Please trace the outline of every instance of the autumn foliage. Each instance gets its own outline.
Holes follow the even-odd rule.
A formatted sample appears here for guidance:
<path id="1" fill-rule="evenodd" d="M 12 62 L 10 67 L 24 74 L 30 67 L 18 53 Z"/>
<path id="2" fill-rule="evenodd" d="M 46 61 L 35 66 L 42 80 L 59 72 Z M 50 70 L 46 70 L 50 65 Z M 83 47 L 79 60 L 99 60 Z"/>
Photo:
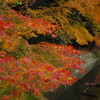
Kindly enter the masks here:
<path id="1" fill-rule="evenodd" d="M 27 29 L 27 27 L 32 31 L 36 32 L 36 34 L 41 34 L 45 35 L 47 34 L 52 35 L 54 31 L 59 30 L 59 26 L 53 25 L 40 19 L 31 19 L 23 16 L 19 14 L 17 14 L 17 22 L 12 21 L 8 15 L 7 18 L 9 19 L 4 19 L 3 15 L 2 17 L 1 15 L 0 24 L 1 29 L 0 38 L 0 87 L 0 99 L 5 100 L 15 98 L 15 99 L 19 98 L 23 96 L 25 92 L 30 92 L 36 97 L 37 97 L 43 93 L 41 92 L 46 92 L 55 89 L 61 85 L 71 85 L 76 80 L 76 76 L 71 76 L 75 69 L 79 70 L 79 72 L 83 72 L 82 68 L 78 67 L 85 62 L 81 60 L 76 57 L 70 57 L 70 55 L 76 55 L 80 54 L 80 52 L 75 50 L 72 46 L 57 45 L 43 42 L 35 45 L 29 45 L 27 41 L 21 36 L 30 37 L 36 37 L 35 32 L 33 35 L 28 33 L 28 28 L 25 32 L 24 28 L 24 24 Z M 55 58 L 56 57 L 54 62 L 50 62 L 55 54 Z M 56 61 L 58 61 L 62 64 L 55 64 Z M 49 54 L 50 55 L 46 56 L 45 56 L 48 52 Z M 18 21 L 22 21 L 21 23 L 19 22 L 18 24 Z M 44 56 L 43 54 L 44 50 L 45 52 Z M 24 19 L 25 21 L 22 20 Z"/>
<path id="2" fill-rule="evenodd" d="M 99 27 L 100 21 L 100 11 L 99 13 L 100 5 L 99 7 L 100 3 L 99 0 L 80 0 L 82 1 L 76 0 L 52 0 L 56 2 L 56 5 L 57 6 L 51 6 L 50 8 L 46 7 L 42 7 L 41 9 L 36 9 L 36 10 L 29 8 L 28 8 L 26 13 L 28 13 L 31 17 L 42 18 L 43 20 L 47 20 L 52 23 L 54 23 L 60 26 L 61 27 L 59 31 L 60 32 L 57 32 L 58 37 L 65 43 L 69 44 L 73 43 L 73 39 L 74 40 L 80 45 L 88 45 L 88 44 L 93 42 L 94 41 L 96 42 L 94 38 L 99 36 L 97 35 L 100 34 L 100 25 Z M 55 3 L 53 4 L 50 5 L 55 5 Z M 58 7 L 57 5 L 58 3 Z"/>
<path id="3" fill-rule="evenodd" d="M 55 10 L 54 7 L 44 9 L 40 10 L 33 10 L 29 8 L 28 9 L 31 0 L 1 0 L 0 3 L 0 57 L 0 100 L 25 100 L 26 96 L 27 93 L 31 93 L 34 97 L 35 98 L 42 100 L 41 97 L 42 94 L 43 100 L 45 100 L 43 96 L 46 92 L 50 91 L 54 91 L 56 89 L 60 86 L 63 85 L 67 86 L 72 84 L 77 80 L 77 76 L 74 72 L 77 70 L 80 74 L 84 72 L 82 66 L 85 62 L 81 59 L 80 60 L 79 55 L 83 55 L 84 54 L 79 51 L 75 50 L 72 46 L 61 44 L 63 45 L 58 45 L 55 43 L 39 42 L 41 43 L 34 44 L 33 40 L 30 46 L 28 39 L 32 38 L 33 39 L 39 36 L 39 35 L 42 36 L 47 37 L 45 36 L 52 37 L 49 39 L 59 39 L 63 41 L 67 44 L 71 42 L 71 40 L 74 40 L 81 45 L 85 45 L 84 44 L 88 45 L 88 42 L 98 41 L 99 37 L 97 36 L 96 38 L 90 34 L 88 30 L 83 26 L 78 23 L 74 22 L 76 17 L 71 18 L 72 14 L 70 9 L 67 8 L 67 6 L 63 6 L 59 7 Z M 15 11 L 15 10 L 11 8 L 14 7 L 23 6 L 23 4 L 26 8 L 26 15 L 22 15 L 20 11 Z M 65 17 L 68 13 L 69 16 L 70 14 L 69 19 Z M 37 1 L 33 0 L 33 3 Z M 45 13 L 46 9 L 48 11 Z M 61 8 L 60 10 L 58 9 Z"/>
<path id="4" fill-rule="evenodd" d="M 57 68 L 54 66 L 48 63 L 44 63 L 36 61 L 35 61 L 31 58 L 26 56 L 22 57 L 17 60 L 13 57 L 7 57 L 5 52 L 4 51 L 0 51 L 0 67 L 1 65 L 0 72 L 0 86 L 1 90 L 0 95 L 3 96 L 7 95 L 10 98 L 18 98 L 26 92 L 32 92 L 33 95 L 37 96 L 41 94 L 42 92 L 46 92 L 54 89 L 61 85 L 70 85 L 76 80 L 76 76 L 73 77 L 71 76 L 75 70 L 76 69 L 77 69 L 81 72 L 83 72 L 81 68 L 80 67 L 79 68 L 80 64 L 84 63 L 84 61 L 80 60 L 79 59 L 75 57 L 71 58 L 72 57 L 65 56 L 66 54 L 71 55 L 76 55 L 80 53 L 80 52 L 73 49 L 73 47 L 69 46 L 58 46 L 50 44 L 42 43 L 38 45 L 40 45 L 45 49 L 49 49 L 49 46 L 51 46 L 51 48 L 59 52 L 55 52 L 57 53 L 61 53 L 56 55 L 60 56 L 61 62 L 64 61 L 64 65 L 61 67 Z M 9 93 L 10 94 L 6 93 L 7 90 Z M 7 89 L 9 87 L 11 89 Z M 5 88 L 6 88 L 6 90 L 4 90 Z M 2 93 L 3 90 L 3 95 Z"/>
<path id="5" fill-rule="evenodd" d="M 1 43 L 0 47 L 7 51 L 13 51 L 18 45 L 23 37 L 28 38 L 26 39 L 33 37 L 37 37 L 38 34 L 46 35 L 50 35 L 53 36 L 53 35 L 56 31 L 60 29 L 61 28 L 57 25 L 54 25 L 46 21 L 42 20 L 38 18 L 34 18 L 34 19 L 27 17 L 24 16 L 18 13 L 17 13 L 13 10 L 7 10 L 9 11 L 5 11 L 5 13 L 1 12 L 0 21 L 0 43 Z M 13 45 L 12 43 L 13 41 Z"/>

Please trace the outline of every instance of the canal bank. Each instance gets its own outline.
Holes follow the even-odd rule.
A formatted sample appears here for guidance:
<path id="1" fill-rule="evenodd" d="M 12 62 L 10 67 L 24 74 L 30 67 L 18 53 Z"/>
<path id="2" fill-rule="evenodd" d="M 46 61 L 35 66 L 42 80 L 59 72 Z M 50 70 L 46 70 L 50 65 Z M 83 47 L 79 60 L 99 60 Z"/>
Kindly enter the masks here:
<path id="1" fill-rule="evenodd" d="M 87 65 L 85 67 L 86 73 L 81 75 L 79 75 L 81 74 L 77 75 L 78 79 L 74 84 L 70 86 L 65 86 L 67 87 L 63 86 L 59 87 L 58 89 L 52 92 L 48 92 L 46 95 L 46 97 L 50 100 L 100 100 L 100 86 L 86 86 L 87 82 L 89 84 L 93 83 L 100 84 L 100 57 L 99 59 L 100 55 L 99 56 L 100 52 L 98 51 L 93 52 L 97 55 L 94 56 L 96 56 L 96 60 L 95 58 L 91 63 L 87 63 Z M 91 59 L 92 58 L 88 59 L 90 58 L 87 58 L 87 62 L 91 60 Z"/>

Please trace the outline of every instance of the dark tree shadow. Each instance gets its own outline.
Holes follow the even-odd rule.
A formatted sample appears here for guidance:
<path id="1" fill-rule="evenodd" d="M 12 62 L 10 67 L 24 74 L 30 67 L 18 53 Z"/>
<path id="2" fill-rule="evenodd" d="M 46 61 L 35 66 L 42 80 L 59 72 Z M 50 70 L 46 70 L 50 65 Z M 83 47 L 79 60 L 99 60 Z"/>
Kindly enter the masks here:
<path id="1" fill-rule="evenodd" d="M 53 38 L 49 35 L 43 36 L 45 35 L 38 35 L 37 37 L 33 37 L 28 39 L 27 40 L 29 44 L 37 44 L 41 42 L 46 42 L 55 44 L 59 45 L 62 44 L 62 40 L 59 38 Z"/>

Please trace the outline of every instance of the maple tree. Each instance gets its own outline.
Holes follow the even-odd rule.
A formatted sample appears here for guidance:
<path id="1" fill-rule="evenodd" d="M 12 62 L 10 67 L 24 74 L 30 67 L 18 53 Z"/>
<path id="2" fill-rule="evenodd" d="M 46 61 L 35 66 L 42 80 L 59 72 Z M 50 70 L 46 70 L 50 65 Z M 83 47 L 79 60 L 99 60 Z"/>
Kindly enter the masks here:
<path id="1" fill-rule="evenodd" d="M 100 31 L 99 22 L 100 14 L 98 8 L 99 10 L 99 0 L 96 1 L 96 2 L 93 0 L 80 0 L 82 1 L 76 0 L 53 0 L 57 3 L 59 3 L 59 5 L 57 6 L 51 6 L 50 8 L 46 7 L 42 7 L 41 9 L 36 9 L 36 10 L 29 8 L 28 8 L 26 13 L 27 13 L 32 17 L 38 18 L 42 18 L 43 20 L 47 20 L 52 23 L 59 25 L 61 27 L 59 31 L 56 33 L 58 36 L 64 43 L 71 44 L 73 43 L 73 39 L 74 40 L 80 45 L 87 45 L 95 41 L 96 43 L 96 39 L 94 38 L 98 37 L 98 34 L 100 34 L 99 29 Z M 76 27 L 74 26 L 78 26 L 77 31 L 77 36 L 74 35 L 74 31 Z M 86 37 L 90 36 L 90 40 L 83 37 L 85 36 Z M 83 36 L 80 41 L 76 41 L 80 39 L 80 36 Z M 82 35 L 86 32 L 86 34 L 84 36 Z"/>
<path id="2" fill-rule="evenodd" d="M 54 50 L 56 54 L 56 56 L 60 57 L 60 61 L 63 62 L 63 66 L 59 67 L 54 66 L 49 63 L 45 63 L 32 60 L 35 58 L 33 56 L 27 57 L 28 56 L 21 57 L 18 59 L 17 60 L 13 57 L 12 56 L 8 57 L 7 56 L 6 52 L 2 51 L 0 51 L 0 66 L 3 66 L 1 67 L 0 68 L 0 86 L 1 90 L 0 94 L 3 96 L 1 98 L 6 95 L 8 96 L 10 98 L 19 98 L 21 93 L 23 96 L 26 91 L 28 92 L 32 92 L 37 98 L 44 90 L 44 92 L 52 90 L 56 88 L 61 85 L 71 85 L 76 80 L 76 76 L 74 76 L 72 77 L 71 75 L 74 71 L 76 68 L 81 74 L 83 71 L 83 69 L 79 66 L 83 63 L 84 65 L 84 61 L 77 58 L 78 57 L 74 57 L 66 56 L 67 55 L 76 55 L 80 54 L 80 52 L 75 50 L 74 49 L 72 46 L 62 46 L 46 43 L 43 42 L 43 43 L 38 44 L 37 47 L 37 49 L 39 45 L 40 46 L 45 50 L 49 51 L 52 47 L 53 52 Z M 11 88 L 9 90 L 5 90 L 3 89 L 7 88 L 7 87 Z M 2 92 L 3 90 L 4 91 L 2 95 Z M 8 94 L 9 91 L 9 95 L 7 95 Z M 5 92 L 8 91 L 7 93 Z"/>
<path id="3" fill-rule="evenodd" d="M 33 37 L 37 37 L 38 34 L 47 35 L 51 35 L 52 37 L 53 33 L 54 35 L 56 31 L 60 29 L 61 28 L 57 25 L 54 25 L 47 21 L 42 20 L 38 18 L 34 18 L 34 19 L 27 17 L 24 16 L 18 13 L 17 13 L 13 10 L 9 9 L 9 8 L 8 6 L 8 10 L 4 12 L 2 12 L 2 10 L 3 8 L 0 9 L 1 10 L 0 21 L 0 37 L 1 47 L 4 49 L 8 51 L 11 51 L 15 49 L 23 37 L 28 38 L 26 39 Z"/>

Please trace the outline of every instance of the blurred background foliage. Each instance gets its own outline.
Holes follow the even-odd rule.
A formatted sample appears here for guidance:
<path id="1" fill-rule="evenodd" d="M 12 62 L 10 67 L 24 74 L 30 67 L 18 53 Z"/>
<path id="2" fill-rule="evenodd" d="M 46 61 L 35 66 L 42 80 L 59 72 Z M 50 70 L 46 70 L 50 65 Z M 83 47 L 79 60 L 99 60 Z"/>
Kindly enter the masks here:
<path id="1" fill-rule="evenodd" d="M 27 15 L 33 18 L 40 18 L 47 21 L 51 22 L 53 24 L 58 25 L 61 27 L 59 31 L 56 32 L 58 40 L 62 41 L 62 43 L 69 44 L 73 44 L 73 40 L 75 43 L 75 41 L 80 45 L 87 45 L 92 42 L 95 41 L 97 46 L 99 46 L 100 36 L 100 9 L 99 11 L 100 5 L 100 1 L 98 0 L 78 0 L 14 0 L 17 2 L 13 2 L 13 0 L 6 0 L 7 3 L 14 9 L 18 11 L 24 15 Z M 16 5 L 15 7 L 12 5 Z M 20 2 L 22 3 L 19 3 Z"/>

